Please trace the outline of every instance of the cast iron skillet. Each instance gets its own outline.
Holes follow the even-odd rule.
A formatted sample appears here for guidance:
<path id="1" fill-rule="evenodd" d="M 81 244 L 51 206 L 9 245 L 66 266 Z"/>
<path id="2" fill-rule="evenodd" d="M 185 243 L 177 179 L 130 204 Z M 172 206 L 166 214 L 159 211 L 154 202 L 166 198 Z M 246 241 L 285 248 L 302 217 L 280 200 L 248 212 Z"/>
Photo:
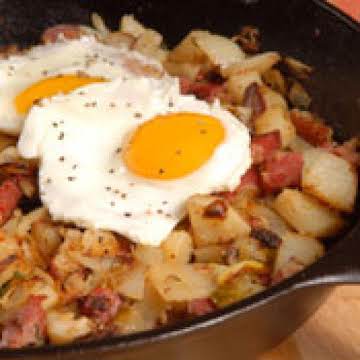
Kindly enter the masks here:
<path id="1" fill-rule="evenodd" d="M 316 67 L 317 71 L 309 85 L 314 97 L 314 107 L 335 129 L 338 137 L 345 138 L 360 132 L 360 28 L 347 17 L 326 6 L 321 1 L 295 0 L 242 0 L 194 0 L 190 2 L 174 0 L 163 1 L 121 0 L 0 0 L 0 38 L 2 43 L 16 42 L 25 45 L 38 41 L 41 30 L 56 23 L 87 23 L 91 11 L 96 11 L 105 17 L 111 26 L 116 26 L 120 16 L 125 13 L 135 13 L 140 20 L 164 34 L 170 45 L 174 44 L 190 29 L 202 27 L 227 35 L 234 34 L 242 25 L 249 24 L 257 26 L 261 29 L 264 39 L 264 49 L 273 49 L 298 58 Z M 210 315 L 174 326 L 118 338 L 109 338 L 88 343 L 74 344 L 61 347 L 49 346 L 25 350 L 0 351 L 0 358 L 53 359 L 143 359 L 154 360 L 165 359 L 208 360 L 225 358 L 230 359 L 252 359 L 257 354 L 277 344 L 294 331 L 322 304 L 335 284 L 360 283 L 360 223 L 358 210 L 349 231 L 331 245 L 328 254 L 314 265 L 290 279 L 258 295 Z"/>

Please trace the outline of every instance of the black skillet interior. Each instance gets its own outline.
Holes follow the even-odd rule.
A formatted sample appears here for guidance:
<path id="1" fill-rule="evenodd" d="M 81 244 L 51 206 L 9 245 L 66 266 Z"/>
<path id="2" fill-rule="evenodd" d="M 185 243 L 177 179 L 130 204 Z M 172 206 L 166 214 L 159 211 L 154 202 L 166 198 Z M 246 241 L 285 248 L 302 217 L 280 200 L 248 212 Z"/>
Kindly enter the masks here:
<path id="1" fill-rule="evenodd" d="M 259 27 L 263 35 L 263 50 L 278 50 L 284 54 L 296 57 L 315 67 L 317 72 L 307 85 L 314 99 L 314 109 L 333 126 L 339 138 L 347 138 L 360 132 L 359 114 L 360 110 L 360 50 L 360 42 L 359 29 L 354 23 L 355 31 L 312 1 L 304 0 L 278 0 L 274 1 L 264 0 L 226 0 L 220 1 L 198 0 L 189 2 L 174 0 L 163 1 L 125 0 L 0 0 L 0 43 L 19 43 L 25 46 L 37 42 L 43 29 L 56 23 L 87 23 L 91 12 L 95 11 L 104 16 L 109 26 L 115 28 L 118 24 L 118 20 L 124 13 L 134 13 L 139 20 L 163 33 L 169 45 L 173 45 L 192 28 L 205 28 L 227 35 L 233 35 L 243 25 L 249 24 Z M 244 306 L 251 304 L 252 298 L 231 308 L 239 313 Z M 95 344 L 67 346 L 68 350 L 83 350 Z M 295 282 L 291 281 L 276 287 L 275 291 L 282 291 Z M 102 345 L 115 344 L 116 340 L 104 341 Z M 25 351 L 11 354 L 22 356 L 27 355 Z M 144 340 L 141 334 L 130 339 Z M 266 302 L 266 295 L 261 295 L 257 298 Z M 157 331 L 152 341 L 162 332 Z M 44 352 L 51 354 L 51 347 Z M 37 349 L 30 352 L 35 356 Z M 326 268 L 321 269 L 326 275 Z M 222 313 L 230 315 L 230 311 Z M 202 320 L 196 320 L 198 325 Z"/>

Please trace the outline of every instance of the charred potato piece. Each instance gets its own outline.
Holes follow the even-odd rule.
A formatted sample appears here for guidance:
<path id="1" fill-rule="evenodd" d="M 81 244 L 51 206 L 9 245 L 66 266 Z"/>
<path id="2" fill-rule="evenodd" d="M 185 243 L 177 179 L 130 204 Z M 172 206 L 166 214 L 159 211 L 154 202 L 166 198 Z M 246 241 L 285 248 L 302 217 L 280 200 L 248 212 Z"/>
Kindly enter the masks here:
<path id="1" fill-rule="evenodd" d="M 189 199 L 187 204 L 195 245 L 200 246 L 225 243 L 229 242 L 240 236 L 246 236 L 250 234 L 250 227 L 246 221 L 228 204 L 223 200 L 213 196 L 195 195 Z"/>

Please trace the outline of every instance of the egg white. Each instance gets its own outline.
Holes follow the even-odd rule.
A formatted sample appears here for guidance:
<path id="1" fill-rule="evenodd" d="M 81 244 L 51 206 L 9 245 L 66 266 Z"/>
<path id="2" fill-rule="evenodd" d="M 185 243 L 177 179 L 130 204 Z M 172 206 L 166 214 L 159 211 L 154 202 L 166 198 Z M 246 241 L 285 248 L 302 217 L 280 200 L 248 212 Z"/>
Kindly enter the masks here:
<path id="1" fill-rule="evenodd" d="M 40 158 L 41 163 L 39 175 L 41 198 L 55 220 L 71 221 L 83 226 L 115 231 L 138 243 L 157 246 L 163 241 L 184 215 L 186 200 L 193 194 L 234 189 L 238 185 L 240 178 L 250 166 L 251 161 L 249 145 L 250 137 L 247 128 L 217 102 L 211 105 L 192 96 L 181 95 L 177 79 L 166 76 L 161 80 L 148 78 L 119 79 L 110 83 L 93 84 L 65 96 L 58 96 L 45 101 L 42 107 L 34 106 L 26 121 L 18 145 L 19 153 L 26 158 Z M 157 115 L 185 111 L 211 115 L 219 119 L 224 126 L 226 134 L 224 142 L 220 144 L 209 161 L 196 171 L 189 175 L 177 180 L 153 180 L 140 177 L 130 172 L 123 161 L 121 154 L 121 147 L 132 132 L 141 124 Z M 141 118 L 136 117 L 135 113 L 141 113 Z"/>
<path id="2" fill-rule="evenodd" d="M 82 39 L 59 42 L 54 44 L 40 45 L 32 48 L 23 54 L 9 57 L 8 59 L 0 60 L 0 130 L 12 134 L 18 134 L 21 130 L 24 118 L 24 115 L 18 114 L 14 105 L 14 100 L 18 94 L 33 84 L 43 79 L 59 75 L 76 75 L 79 71 L 85 73 L 90 76 L 101 77 L 111 80 L 123 76 L 136 76 L 123 64 L 128 58 L 129 51 L 125 48 L 117 48 L 99 43 L 94 37 L 82 37 Z M 136 59 L 142 63 L 160 67 L 159 63 L 148 59 L 138 53 L 132 52 L 131 57 Z"/>

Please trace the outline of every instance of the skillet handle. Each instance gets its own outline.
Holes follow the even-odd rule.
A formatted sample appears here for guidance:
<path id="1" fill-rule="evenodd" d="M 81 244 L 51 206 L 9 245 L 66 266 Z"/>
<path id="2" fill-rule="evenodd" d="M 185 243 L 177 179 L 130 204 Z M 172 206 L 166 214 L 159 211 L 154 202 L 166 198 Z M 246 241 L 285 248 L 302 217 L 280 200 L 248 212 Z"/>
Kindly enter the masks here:
<path id="1" fill-rule="evenodd" d="M 299 284 L 300 287 L 304 287 L 321 285 L 340 284 L 360 284 L 360 226 L 356 226 L 355 229 L 329 251 L 326 256 L 310 267 L 304 272 L 303 279 Z"/>

